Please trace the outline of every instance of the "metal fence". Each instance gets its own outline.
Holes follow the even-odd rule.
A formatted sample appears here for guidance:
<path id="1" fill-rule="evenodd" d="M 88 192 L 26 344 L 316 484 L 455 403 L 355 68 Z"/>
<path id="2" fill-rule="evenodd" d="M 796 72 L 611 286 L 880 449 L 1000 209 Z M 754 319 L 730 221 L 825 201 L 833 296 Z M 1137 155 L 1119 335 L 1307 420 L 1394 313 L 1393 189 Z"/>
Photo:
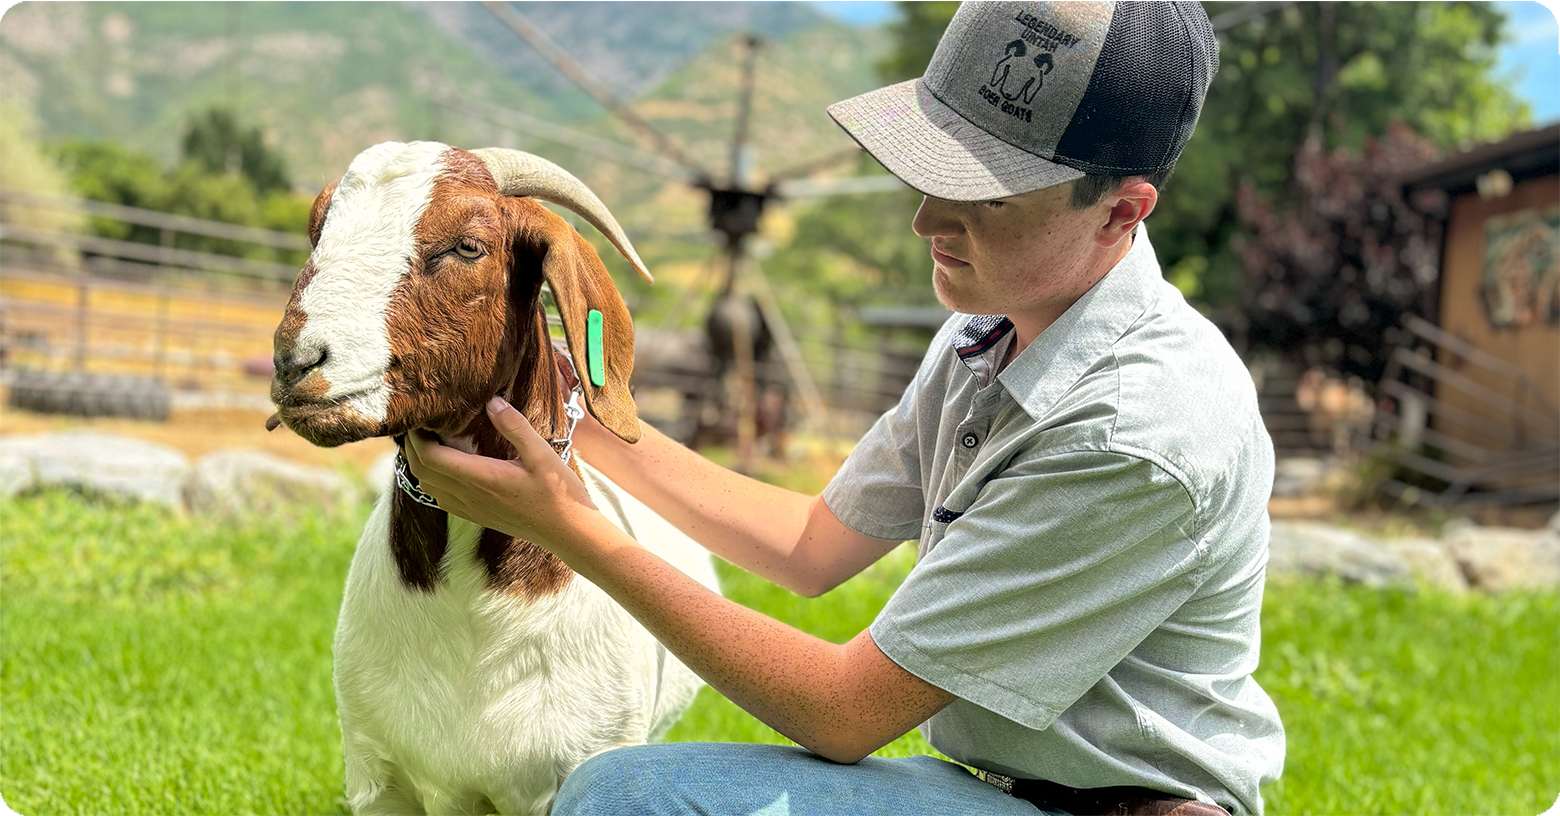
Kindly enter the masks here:
<path id="1" fill-rule="evenodd" d="M 0 187 L 0 384 L 21 384 L 35 408 L 145 416 L 143 395 L 149 388 L 165 390 L 171 407 L 219 406 L 267 410 L 272 337 L 299 267 L 252 255 L 295 253 L 300 259 L 310 248 L 304 235 L 264 230 L 117 205 Z M 798 343 L 801 359 L 818 390 L 826 414 L 813 430 L 855 437 L 899 397 L 919 361 L 928 333 L 919 348 L 906 349 L 906 343 L 848 345 L 838 340 L 804 339 Z M 668 348 L 667 337 L 642 343 L 635 388 L 673 391 L 685 401 L 716 387 L 714 358 L 698 332 L 684 332 Z M 94 220 L 99 232 L 155 231 L 157 244 L 38 227 L 37 213 L 74 213 Z M 777 361 L 758 373 L 767 382 L 788 386 L 793 374 Z M 191 237 L 221 241 L 217 251 L 185 247 Z M 795 388 L 789 388 L 791 424 L 803 417 Z M 117 402 L 107 396 L 116 391 L 127 395 Z"/>
<path id="2" fill-rule="evenodd" d="M 20 407 L 142 416 L 145 390 L 162 390 L 171 405 L 266 408 L 270 340 L 298 267 L 247 255 L 308 252 L 305 237 L 111 204 L 52 196 L 0 187 L 0 379 L 27 392 L 11 398 Z M 153 230 L 161 240 L 154 244 L 39 228 L 42 214 L 63 212 L 118 226 L 120 231 Z M 190 237 L 220 240 L 227 252 L 190 249 L 178 245 Z"/>
<path id="3" fill-rule="evenodd" d="M 1501 506 L 1555 503 L 1560 500 L 1560 411 L 1521 370 L 1426 321 L 1410 315 L 1403 319 L 1408 340 L 1394 349 L 1379 388 L 1379 402 L 1373 425 L 1379 453 L 1397 464 L 1401 471 L 1381 485 L 1385 491 L 1411 503 L 1442 507 L 1477 504 Z"/>

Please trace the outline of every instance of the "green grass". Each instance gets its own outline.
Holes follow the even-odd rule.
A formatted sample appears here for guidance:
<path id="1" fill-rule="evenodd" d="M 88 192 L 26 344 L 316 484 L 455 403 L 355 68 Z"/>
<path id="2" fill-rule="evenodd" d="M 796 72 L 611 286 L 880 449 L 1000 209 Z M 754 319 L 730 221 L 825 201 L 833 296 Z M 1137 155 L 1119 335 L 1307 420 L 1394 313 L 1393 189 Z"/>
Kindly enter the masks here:
<path id="1" fill-rule="evenodd" d="M 239 526 L 179 518 L 154 508 L 95 504 L 70 495 L 48 495 L 0 503 L 0 792 L 11 807 L 28 816 L 63 813 L 342 813 L 340 743 L 330 685 L 330 642 L 339 596 L 361 517 L 329 517 L 306 513 Z M 1284 778 L 1267 790 L 1269 813 L 1537 813 L 1550 806 L 1560 783 L 1560 594 L 1542 593 L 1458 597 L 1428 592 L 1378 591 L 1313 582 L 1277 584 L 1268 590 L 1261 682 L 1277 700 L 1289 732 L 1289 760 Z M 910 566 L 914 554 L 903 548 L 842 588 L 811 602 L 728 568 L 722 574 L 728 596 L 831 640 L 844 641 L 865 627 Z M 673 739 L 784 742 L 782 738 L 707 689 L 671 734 Z M 928 750 L 913 734 L 883 749 L 889 756 Z"/>

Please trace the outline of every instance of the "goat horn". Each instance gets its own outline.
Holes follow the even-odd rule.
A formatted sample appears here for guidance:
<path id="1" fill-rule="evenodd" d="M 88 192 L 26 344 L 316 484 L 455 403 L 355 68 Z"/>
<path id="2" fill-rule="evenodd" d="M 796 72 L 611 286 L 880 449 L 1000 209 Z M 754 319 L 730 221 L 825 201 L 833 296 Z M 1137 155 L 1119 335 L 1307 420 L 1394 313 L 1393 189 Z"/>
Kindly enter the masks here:
<path id="1" fill-rule="evenodd" d="M 484 163 L 504 195 L 533 197 L 559 204 L 582 216 L 606 237 L 641 276 L 653 284 L 653 278 L 605 204 L 577 178 L 561 167 L 543 158 L 513 149 L 487 148 L 469 151 Z"/>

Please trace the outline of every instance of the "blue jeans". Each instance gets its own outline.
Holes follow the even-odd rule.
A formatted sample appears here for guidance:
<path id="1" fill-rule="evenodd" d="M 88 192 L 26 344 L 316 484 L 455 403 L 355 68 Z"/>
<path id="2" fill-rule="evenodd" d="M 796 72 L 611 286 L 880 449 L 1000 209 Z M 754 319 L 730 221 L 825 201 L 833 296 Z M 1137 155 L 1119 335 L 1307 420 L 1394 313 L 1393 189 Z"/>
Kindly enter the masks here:
<path id="1" fill-rule="evenodd" d="M 955 764 L 929 756 L 889 759 L 869 757 L 854 765 L 835 764 L 797 747 L 730 743 L 674 743 L 627 747 L 606 752 L 585 762 L 565 781 L 554 803 L 553 816 L 969 816 L 1037 816 L 1037 807 L 1001 792 Z"/>

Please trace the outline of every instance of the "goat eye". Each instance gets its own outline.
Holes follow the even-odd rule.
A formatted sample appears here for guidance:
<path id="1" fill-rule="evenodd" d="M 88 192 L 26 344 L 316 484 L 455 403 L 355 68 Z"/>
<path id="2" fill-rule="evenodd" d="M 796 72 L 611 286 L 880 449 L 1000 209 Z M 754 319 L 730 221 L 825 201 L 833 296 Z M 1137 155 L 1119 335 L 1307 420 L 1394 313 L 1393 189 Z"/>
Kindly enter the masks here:
<path id="1" fill-rule="evenodd" d="M 455 247 L 456 251 L 460 256 L 469 260 L 474 260 L 483 256 L 484 252 L 482 247 L 478 242 L 473 239 L 467 238 L 461 238 Z"/>

